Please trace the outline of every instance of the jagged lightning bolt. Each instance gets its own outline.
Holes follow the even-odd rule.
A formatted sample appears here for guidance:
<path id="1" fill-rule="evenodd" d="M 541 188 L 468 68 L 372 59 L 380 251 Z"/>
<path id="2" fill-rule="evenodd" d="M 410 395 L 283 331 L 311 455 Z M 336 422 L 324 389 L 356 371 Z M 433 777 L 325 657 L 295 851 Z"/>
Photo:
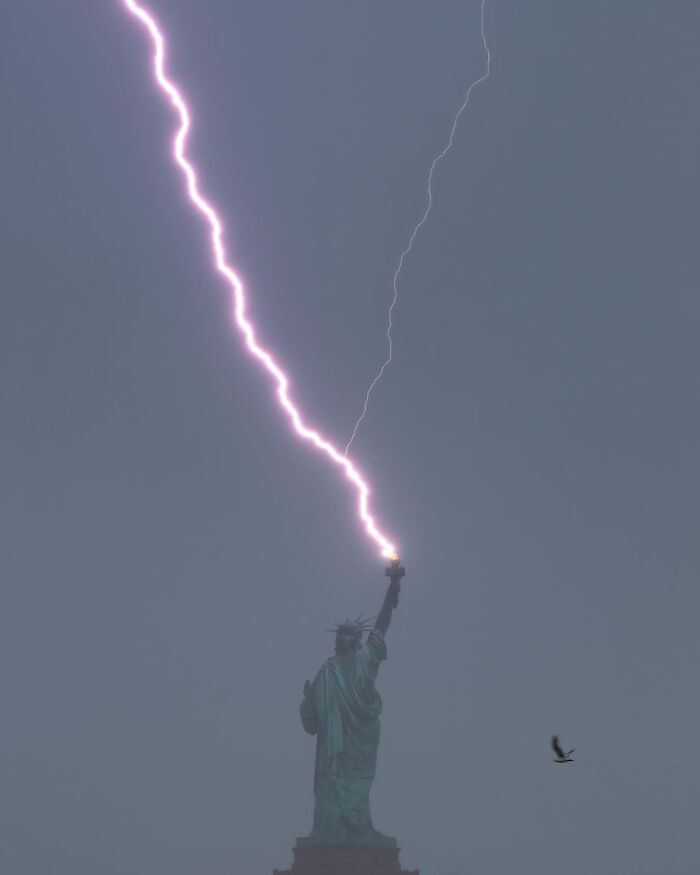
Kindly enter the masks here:
<path id="1" fill-rule="evenodd" d="M 375 386 L 392 360 L 392 324 L 393 312 L 398 299 L 398 278 L 401 272 L 406 256 L 410 253 L 415 239 L 419 231 L 426 221 L 431 211 L 433 199 L 432 188 L 433 175 L 437 166 L 450 150 L 452 146 L 455 133 L 460 117 L 468 104 L 471 93 L 474 88 L 488 78 L 490 74 L 490 51 L 487 44 L 485 32 L 485 0 L 481 2 L 481 37 L 486 56 L 486 72 L 468 87 L 464 99 L 455 116 L 448 141 L 442 151 L 434 158 L 429 171 L 427 182 L 427 205 L 422 216 L 413 229 L 406 247 L 402 252 L 393 279 L 393 298 L 388 311 L 388 325 L 387 329 L 388 349 L 388 356 L 377 373 L 373 378 L 367 391 L 362 412 L 355 424 L 350 439 L 345 448 L 346 457 L 361 425 L 367 413 L 369 400 Z"/>
<path id="2" fill-rule="evenodd" d="M 357 512 L 368 536 L 381 550 L 382 555 L 389 557 L 396 554 L 394 544 L 379 527 L 369 509 L 370 490 L 359 470 L 322 434 L 305 423 L 290 394 L 289 378 L 277 360 L 257 339 L 254 326 L 246 315 L 246 295 L 242 281 L 228 261 L 223 239 L 223 224 L 215 208 L 201 193 L 196 169 L 187 156 L 187 139 L 191 124 L 191 112 L 179 89 L 165 71 L 166 42 L 163 32 L 152 13 L 142 4 L 133 0 L 121 0 L 122 4 L 147 33 L 153 46 L 153 72 L 158 86 L 173 106 L 179 122 L 173 141 L 173 157 L 185 177 L 187 193 L 192 204 L 204 219 L 208 226 L 213 261 L 217 271 L 223 275 L 231 290 L 232 315 L 234 326 L 242 335 L 247 349 L 267 373 L 276 389 L 277 398 L 295 433 L 323 454 L 342 471 L 354 489 L 357 499 Z"/>

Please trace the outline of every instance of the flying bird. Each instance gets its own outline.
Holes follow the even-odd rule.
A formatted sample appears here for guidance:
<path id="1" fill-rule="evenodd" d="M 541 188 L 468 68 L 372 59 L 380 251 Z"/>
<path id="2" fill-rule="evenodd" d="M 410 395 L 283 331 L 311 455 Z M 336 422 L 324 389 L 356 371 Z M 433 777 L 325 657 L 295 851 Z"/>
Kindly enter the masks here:
<path id="1" fill-rule="evenodd" d="M 561 763 L 574 762 L 570 755 L 575 749 L 570 750 L 565 752 L 562 748 L 559 741 L 558 735 L 553 735 L 551 741 L 551 746 L 556 756 L 554 762 Z"/>

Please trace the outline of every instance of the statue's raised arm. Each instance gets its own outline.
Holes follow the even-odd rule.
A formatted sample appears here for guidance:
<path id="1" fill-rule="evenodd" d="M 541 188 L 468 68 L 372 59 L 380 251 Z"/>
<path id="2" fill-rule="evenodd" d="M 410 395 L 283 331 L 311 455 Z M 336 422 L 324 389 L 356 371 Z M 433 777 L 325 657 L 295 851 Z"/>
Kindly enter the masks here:
<path id="1" fill-rule="evenodd" d="M 402 578 L 405 574 L 405 569 L 402 565 L 401 567 L 399 557 L 391 558 L 389 566 L 385 569 L 385 575 L 391 579 L 386 593 L 382 607 L 377 617 L 375 624 L 375 628 L 384 636 L 388 629 L 393 611 L 398 606 L 398 602 Z"/>
<path id="2" fill-rule="evenodd" d="M 382 847 L 392 849 L 387 859 L 395 861 L 385 870 L 398 873 L 396 840 L 375 830 L 370 814 L 369 793 L 375 775 L 382 703 L 375 684 L 381 662 L 388 657 L 384 638 L 393 610 L 397 607 L 401 582 L 406 570 L 393 558 L 385 572 L 390 581 L 384 601 L 373 628 L 360 617 L 337 624 L 335 631 L 335 654 L 324 662 L 313 681 L 305 683 L 300 713 L 304 730 L 317 738 L 314 777 L 314 816 L 311 834 L 298 839 L 295 853 L 303 854 L 305 848 L 316 846 L 369 846 L 373 849 L 372 860 Z M 370 635 L 363 645 L 362 636 L 367 630 Z M 362 866 L 356 871 L 369 871 Z"/>

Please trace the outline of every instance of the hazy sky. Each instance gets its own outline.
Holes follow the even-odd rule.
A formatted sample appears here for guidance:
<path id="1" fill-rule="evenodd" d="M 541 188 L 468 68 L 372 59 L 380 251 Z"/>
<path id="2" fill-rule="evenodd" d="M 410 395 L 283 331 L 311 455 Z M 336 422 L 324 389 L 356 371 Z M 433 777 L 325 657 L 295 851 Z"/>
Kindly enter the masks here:
<path id="1" fill-rule="evenodd" d="M 385 706 L 373 811 L 376 827 L 399 838 L 404 865 L 428 875 L 694 875 L 700 862 L 698 736 L 699 446 L 700 8 L 696 0 L 591 0 L 585 3 L 486 1 L 492 77 L 477 89 L 434 181 L 434 210 L 405 266 L 395 324 L 395 354 L 354 450 L 373 482 L 376 511 L 400 544 L 408 573 L 378 684 Z M 225 288 L 211 270 L 202 226 L 188 208 L 168 154 L 173 118 L 150 83 L 150 46 L 116 0 L 5 0 L 0 17 L 2 301 L 1 339 L 0 868 L 4 875 L 261 875 L 290 864 L 292 842 L 311 828 L 313 747 L 297 716 L 302 687 L 333 649 L 328 627 L 348 615 L 377 612 L 384 592 L 383 566 L 355 523 L 350 495 L 334 470 L 290 437 L 265 382 L 230 331 Z M 260 334 L 292 370 L 294 391 L 311 418 L 344 445 L 384 350 L 392 271 L 424 204 L 427 169 L 444 142 L 467 85 L 484 71 L 477 2 L 161 0 L 153 4 L 170 36 L 172 70 L 196 108 L 192 146 L 206 189 L 225 214 L 230 253 L 248 283 Z M 553 731 L 578 752 L 573 766 L 552 765 L 547 743 Z"/>

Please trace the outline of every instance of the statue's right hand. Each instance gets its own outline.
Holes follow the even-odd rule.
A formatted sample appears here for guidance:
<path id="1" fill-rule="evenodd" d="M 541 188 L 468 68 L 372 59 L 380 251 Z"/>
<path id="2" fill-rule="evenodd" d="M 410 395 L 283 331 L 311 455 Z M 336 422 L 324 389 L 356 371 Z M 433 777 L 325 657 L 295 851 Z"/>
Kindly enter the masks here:
<path id="1" fill-rule="evenodd" d="M 311 685 L 308 679 L 305 681 L 303 693 L 305 698 L 309 696 L 311 688 Z"/>

